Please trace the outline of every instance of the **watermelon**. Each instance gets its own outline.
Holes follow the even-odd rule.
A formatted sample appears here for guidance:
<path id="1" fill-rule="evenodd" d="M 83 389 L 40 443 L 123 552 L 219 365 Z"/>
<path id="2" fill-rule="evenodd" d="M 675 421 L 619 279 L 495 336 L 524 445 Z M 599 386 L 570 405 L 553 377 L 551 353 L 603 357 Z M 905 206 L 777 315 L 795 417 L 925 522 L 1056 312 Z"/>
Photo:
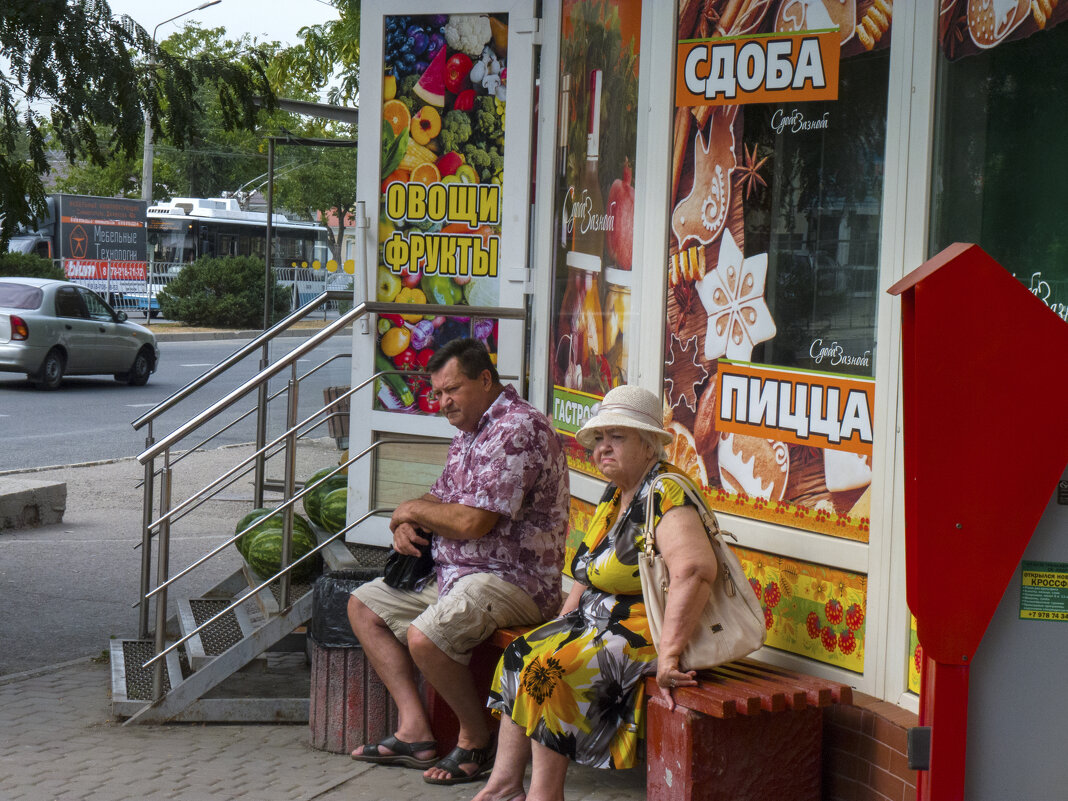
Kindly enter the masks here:
<path id="1" fill-rule="evenodd" d="M 243 516 L 237 524 L 234 531 L 235 535 L 241 532 L 255 521 L 273 510 L 270 508 L 260 507 L 255 509 Z M 234 543 L 241 556 L 245 556 L 245 548 L 253 536 L 254 530 L 248 532 Z"/>
<path id="2" fill-rule="evenodd" d="M 347 502 L 347 488 L 342 488 L 330 491 L 322 500 L 320 510 L 320 516 L 323 528 L 332 534 L 342 531 L 346 524 Z"/>
<path id="3" fill-rule="evenodd" d="M 246 560 L 254 572 L 262 579 L 266 579 L 277 573 L 281 567 L 281 560 L 283 531 L 281 525 L 273 525 L 273 519 L 265 522 L 249 533 L 254 535 L 246 547 Z M 295 561 L 316 547 L 317 541 L 306 521 L 294 515 L 294 526 L 291 544 L 291 560 Z M 301 563 L 291 572 L 295 581 L 306 581 L 318 570 L 318 559 L 313 558 Z"/>
<path id="4" fill-rule="evenodd" d="M 443 107 L 445 100 L 446 59 L 445 54 L 447 48 L 441 47 L 412 90 L 414 94 L 432 106 Z"/>
<path id="5" fill-rule="evenodd" d="M 277 527 L 281 529 L 284 523 L 284 513 L 280 512 L 250 530 L 234 544 L 242 556 L 247 556 L 248 545 L 261 529 L 268 527 Z M 238 523 L 235 529 L 235 534 L 242 531 L 256 520 L 265 517 L 276 510 L 269 508 L 258 508 L 245 515 Z M 294 537 L 298 531 L 304 536 L 311 539 L 314 547 L 315 537 L 313 530 L 305 518 L 294 512 L 293 519 Z"/>
<path id="6" fill-rule="evenodd" d="M 334 468 L 328 467 L 318 471 L 305 481 L 304 488 L 311 488 L 302 498 L 303 506 L 306 514 L 316 524 L 322 526 L 319 510 L 322 498 L 331 491 L 347 486 L 347 477 L 340 472 L 323 480 Z"/>

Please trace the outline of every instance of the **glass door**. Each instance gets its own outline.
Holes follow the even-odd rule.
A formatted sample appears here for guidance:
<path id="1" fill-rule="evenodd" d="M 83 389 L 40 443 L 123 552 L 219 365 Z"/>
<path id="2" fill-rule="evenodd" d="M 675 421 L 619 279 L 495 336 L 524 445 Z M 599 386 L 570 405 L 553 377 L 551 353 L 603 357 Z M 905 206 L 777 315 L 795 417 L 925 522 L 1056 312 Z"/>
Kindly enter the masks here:
<path id="1" fill-rule="evenodd" d="M 448 306 L 448 314 L 381 314 L 356 327 L 353 336 L 353 387 L 377 372 L 421 370 L 435 350 L 453 339 L 472 335 L 486 342 L 504 381 L 520 384 L 525 327 L 520 321 L 470 314 L 467 308 L 523 309 L 528 291 L 528 241 L 533 90 L 534 3 L 530 0 L 440 3 L 370 0 L 362 6 L 360 134 L 358 197 L 370 218 L 363 246 L 363 273 L 355 288 L 356 299 L 389 303 Z M 348 520 L 424 493 L 440 471 L 454 429 L 438 415 L 425 377 L 386 373 L 353 396 L 349 446 L 352 455 L 388 439 L 349 469 Z M 368 518 L 348 539 L 368 544 L 389 545 L 388 516 Z"/>

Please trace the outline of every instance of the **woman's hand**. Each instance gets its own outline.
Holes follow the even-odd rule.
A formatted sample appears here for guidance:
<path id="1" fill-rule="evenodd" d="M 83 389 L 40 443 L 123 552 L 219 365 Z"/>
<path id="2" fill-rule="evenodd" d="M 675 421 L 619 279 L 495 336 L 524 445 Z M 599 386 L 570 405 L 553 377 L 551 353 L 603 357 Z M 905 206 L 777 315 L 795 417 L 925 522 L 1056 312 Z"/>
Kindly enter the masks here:
<path id="1" fill-rule="evenodd" d="M 666 655 L 659 657 L 656 678 L 659 694 L 665 701 L 670 711 L 675 707 L 674 698 L 671 691 L 680 687 L 694 686 L 698 684 L 695 670 L 683 671 L 679 668 L 679 657 Z"/>

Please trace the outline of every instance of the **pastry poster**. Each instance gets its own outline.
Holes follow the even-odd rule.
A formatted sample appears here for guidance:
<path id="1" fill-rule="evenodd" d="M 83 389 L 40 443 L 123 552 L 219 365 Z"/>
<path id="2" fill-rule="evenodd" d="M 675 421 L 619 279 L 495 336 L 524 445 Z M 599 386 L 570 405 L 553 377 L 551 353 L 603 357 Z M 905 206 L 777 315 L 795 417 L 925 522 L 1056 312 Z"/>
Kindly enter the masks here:
<path id="1" fill-rule="evenodd" d="M 637 104 L 641 0 L 564 0 L 554 212 L 554 273 L 550 367 L 552 382 L 551 416 L 563 441 L 571 468 L 593 475 L 599 475 L 573 436 L 591 414 L 591 409 L 610 388 L 627 382 L 630 345 L 635 327 L 631 309 L 635 185 L 633 179 L 637 150 Z"/>
<path id="2" fill-rule="evenodd" d="M 781 525 L 867 542 L 873 441 L 875 337 L 878 261 L 892 3 L 881 0 L 765 0 L 706 2 L 680 2 L 675 88 L 666 322 L 665 402 L 675 440 L 668 457 L 703 483 L 715 508 Z"/>
<path id="3" fill-rule="evenodd" d="M 385 17 L 381 150 L 381 195 L 378 223 L 379 258 L 375 296 L 378 301 L 414 304 L 496 306 L 499 298 L 500 242 L 507 89 L 508 18 L 506 14 L 422 14 Z M 375 369 L 422 370 L 437 347 L 457 337 L 476 336 L 496 353 L 496 321 L 411 314 L 379 315 Z M 428 384 L 420 378 L 391 375 L 376 381 L 376 406 L 381 409 L 432 414 L 438 410 Z"/>

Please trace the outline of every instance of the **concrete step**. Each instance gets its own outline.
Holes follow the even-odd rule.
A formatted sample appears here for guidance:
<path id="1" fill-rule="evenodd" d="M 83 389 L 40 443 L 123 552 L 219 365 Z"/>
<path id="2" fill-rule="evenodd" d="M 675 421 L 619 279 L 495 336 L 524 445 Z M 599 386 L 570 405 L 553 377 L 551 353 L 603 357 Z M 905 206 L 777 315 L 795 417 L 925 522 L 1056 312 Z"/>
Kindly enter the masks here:
<path id="1" fill-rule="evenodd" d="M 31 479 L 20 476 L 0 476 L 0 533 L 7 531 L 61 523 L 66 508 L 67 487 L 65 482 L 54 482 Z"/>

